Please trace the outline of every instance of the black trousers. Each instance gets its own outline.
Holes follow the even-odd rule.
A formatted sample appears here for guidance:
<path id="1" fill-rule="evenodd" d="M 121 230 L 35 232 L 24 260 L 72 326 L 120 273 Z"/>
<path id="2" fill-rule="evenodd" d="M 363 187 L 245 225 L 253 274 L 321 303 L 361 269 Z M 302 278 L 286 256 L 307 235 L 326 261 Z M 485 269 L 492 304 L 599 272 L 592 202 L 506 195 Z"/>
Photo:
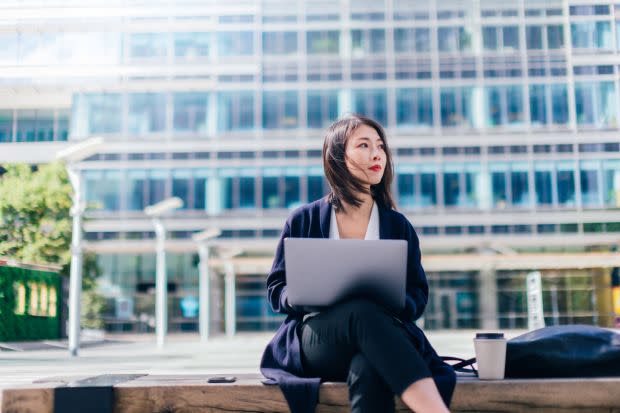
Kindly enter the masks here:
<path id="1" fill-rule="evenodd" d="M 402 323 L 377 304 L 363 299 L 353 299 L 336 305 L 307 320 L 301 324 L 301 345 L 304 368 L 309 375 L 322 378 L 327 381 L 346 381 L 349 387 L 349 398 L 352 412 L 395 412 L 394 395 L 400 396 L 412 383 L 423 378 L 431 377 L 431 372 L 415 347 L 407 335 Z"/>

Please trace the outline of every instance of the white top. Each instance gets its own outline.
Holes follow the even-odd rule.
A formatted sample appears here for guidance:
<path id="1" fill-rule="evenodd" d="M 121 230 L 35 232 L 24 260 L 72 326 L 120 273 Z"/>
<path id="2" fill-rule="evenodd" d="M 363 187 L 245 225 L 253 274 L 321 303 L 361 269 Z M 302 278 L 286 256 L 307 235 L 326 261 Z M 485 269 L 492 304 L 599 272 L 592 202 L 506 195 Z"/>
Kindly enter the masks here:
<path id="1" fill-rule="evenodd" d="M 380 240 L 379 223 L 379 219 L 378 208 L 375 202 L 373 200 L 373 205 L 371 213 L 364 240 Z M 331 214 L 329 235 L 329 239 L 340 239 L 336 218 L 335 210 L 332 205 Z M 309 318 L 319 314 L 319 312 L 312 312 L 304 315 L 303 321 L 305 321 Z"/>
<path id="2" fill-rule="evenodd" d="M 369 221 L 365 235 L 364 240 L 380 240 L 379 224 L 378 208 L 374 200 Z M 340 239 L 339 232 L 336 219 L 336 214 L 334 209 L 332 206 L 331 210 L 331 214 L 329 236 L 330 239 Z"/>

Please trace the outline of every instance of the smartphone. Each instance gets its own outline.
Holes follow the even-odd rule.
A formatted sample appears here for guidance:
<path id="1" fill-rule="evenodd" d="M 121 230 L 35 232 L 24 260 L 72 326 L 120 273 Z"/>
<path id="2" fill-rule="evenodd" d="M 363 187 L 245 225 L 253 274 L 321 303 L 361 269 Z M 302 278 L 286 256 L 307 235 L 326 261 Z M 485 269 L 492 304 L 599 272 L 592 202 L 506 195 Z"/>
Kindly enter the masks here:
<path id="1" fill-rule="evenodd" d="M 208 383 L 232 383 L 236 381 L 236 377 L 234 376 L 213 376 L 215 377 L 211 377 L 208 379 Z"/>

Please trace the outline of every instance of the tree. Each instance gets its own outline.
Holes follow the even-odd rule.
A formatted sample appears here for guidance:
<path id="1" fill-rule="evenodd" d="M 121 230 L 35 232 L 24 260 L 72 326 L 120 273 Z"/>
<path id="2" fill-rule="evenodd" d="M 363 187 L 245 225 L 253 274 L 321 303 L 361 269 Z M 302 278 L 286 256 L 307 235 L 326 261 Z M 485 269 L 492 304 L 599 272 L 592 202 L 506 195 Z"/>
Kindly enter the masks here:
<path id="1" fill-rule="evenodd" d="M 61 265 L 61 275 L 68 276 L 70 272 L 72 221 L 70 210 L 72 203 L 72 189 L 64 166 L 59 163 L 52 163 L 36 168 L 23 164 L 5 166 L 6 172 L 0 178 L 0 255 L 28 263 Z M 100 315 L 102 310 L 102 297 L 98 297 L 94 290 L 99 272 L 94 255 L 86 253 L 84 257 L 83 286 L 85 306 L 84 313 L 88 315 L 81 323 L 88 327 L 101 327 Z M 98 309 L 89 308 L 89 303 L 94 303 Z"/>

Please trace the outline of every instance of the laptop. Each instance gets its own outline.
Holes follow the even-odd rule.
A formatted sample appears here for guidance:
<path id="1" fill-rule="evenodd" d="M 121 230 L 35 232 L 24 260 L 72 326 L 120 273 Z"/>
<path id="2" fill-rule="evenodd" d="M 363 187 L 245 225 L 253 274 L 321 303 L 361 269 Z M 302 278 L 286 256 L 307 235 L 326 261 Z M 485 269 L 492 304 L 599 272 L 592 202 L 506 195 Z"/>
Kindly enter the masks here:
<path id="1" fill-rule="evenodd" d="M 367 297 L 394 312 L 400 312 L 405 306 L 407 262 L 407 240 L 374 240 L 307 238 L 285 238 L 284 245 L 286 278 L 289 304 L 297 306 L 306 306 L 317 310 L 331 305 L 350 297 Z"/>

